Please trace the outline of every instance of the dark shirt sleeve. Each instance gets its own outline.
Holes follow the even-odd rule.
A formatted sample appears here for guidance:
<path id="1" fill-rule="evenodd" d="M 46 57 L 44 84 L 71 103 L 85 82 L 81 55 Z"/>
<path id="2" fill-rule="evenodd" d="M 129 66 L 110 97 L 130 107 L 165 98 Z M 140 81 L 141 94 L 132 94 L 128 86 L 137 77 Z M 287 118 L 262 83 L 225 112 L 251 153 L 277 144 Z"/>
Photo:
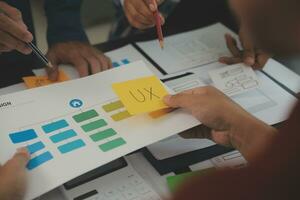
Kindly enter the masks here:
<path id="1" fill-rule="evenodd" d="M 82 0 L 45 0 L 45 10 L 47 18 L 48 25 L 47 34 L 47 39 L 49 46 L 51 46 L 57 43 L 71 41 L 75 41 L 88 42 L 88 39 L 81 22 L 80 10 L 81 6 Z"/>

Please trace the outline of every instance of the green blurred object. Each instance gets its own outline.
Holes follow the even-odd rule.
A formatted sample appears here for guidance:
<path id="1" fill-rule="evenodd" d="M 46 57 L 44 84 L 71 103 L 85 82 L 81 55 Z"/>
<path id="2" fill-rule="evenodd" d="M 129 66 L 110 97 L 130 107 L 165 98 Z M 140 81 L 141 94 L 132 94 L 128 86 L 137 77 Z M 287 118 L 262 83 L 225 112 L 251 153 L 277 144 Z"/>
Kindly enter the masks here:
<path id="1" fill-rule="evenodd" d="M 212 172 L 216 171 L 216 169 L 214 168 L 208 168 L 203 170 L 197 171 L 184 173 L 179 175 L 171 176 L 167 177 L 167 183 L 169 188 L 172 193 L 176 191 L 181 185 L 188 181 L 192 178 L 198 176 L 198 177 L 201 176 L 206 175 Z"/>

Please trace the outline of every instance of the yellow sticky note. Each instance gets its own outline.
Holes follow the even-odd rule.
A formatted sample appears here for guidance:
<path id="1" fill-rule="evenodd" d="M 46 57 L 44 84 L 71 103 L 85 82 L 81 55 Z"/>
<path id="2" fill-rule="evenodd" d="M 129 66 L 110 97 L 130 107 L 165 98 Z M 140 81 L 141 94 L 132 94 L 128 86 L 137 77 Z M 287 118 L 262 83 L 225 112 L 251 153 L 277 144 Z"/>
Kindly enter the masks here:
<path id="1" fill-rule="evenodd" d="M 23 77 L 24 82 L 27 88 L 35 88 L 37 87 L 49 85 L 54 83 L 61 82 L 69 80 L 69 78 L 61 69 L 59 72 L 59 76 L 57 81 L 55 82 L 49 80 L 47 76 L 33 76 Z"/>
<path id="2" fill-rule="evenodd" d="M 164 96 L 168 95 L 168 93 L 158 78 L 154 76 L 146 77 L 128 81 L 119 83 L 112 84 L 113 89 L 120 99 L 130 114 L 133 115 L 150 112 L 162 109 L 167 107 L 162 100 Z"/>

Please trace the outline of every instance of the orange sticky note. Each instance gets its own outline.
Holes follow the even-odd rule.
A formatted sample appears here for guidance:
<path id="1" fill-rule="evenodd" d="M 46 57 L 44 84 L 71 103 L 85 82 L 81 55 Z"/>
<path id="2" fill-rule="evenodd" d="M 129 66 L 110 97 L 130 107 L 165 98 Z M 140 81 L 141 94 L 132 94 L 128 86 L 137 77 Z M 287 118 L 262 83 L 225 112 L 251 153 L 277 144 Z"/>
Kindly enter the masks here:
<path id="1" fill-rule="evenodd" d="M 33 76 L 23 77 L 24 82 L 26 86 L 28 89 L 33 88 L 49 85 L 55 83 L 61 82 L 69 80 L 69 78 L 61 69 L 59 72 L 59 76 L 57 81 L 56 82 L 49 80 L 47 76 Z"/>
<path id="2" fill-rule="evenodd" d="M 160 80 L 155 76 L 146 77 L 114 84 L 113 83 L 112 87 L 115 92 L 119 97 L 122 102 L 128 111 L 131 115 L 135 115 L 143 113 L 146 113 L 162 109 L 167 107 L 162 100 L 164 96 L 168 95 L 167 91 Z"/>
<path id="3" fill-rule="evenodd" d="M 149 113 L 149 116 L 154 119 L 160 118 L 161 117 L 175 110 L 174 108 L 165 108 L 160 110 L 154 111 Z"/>

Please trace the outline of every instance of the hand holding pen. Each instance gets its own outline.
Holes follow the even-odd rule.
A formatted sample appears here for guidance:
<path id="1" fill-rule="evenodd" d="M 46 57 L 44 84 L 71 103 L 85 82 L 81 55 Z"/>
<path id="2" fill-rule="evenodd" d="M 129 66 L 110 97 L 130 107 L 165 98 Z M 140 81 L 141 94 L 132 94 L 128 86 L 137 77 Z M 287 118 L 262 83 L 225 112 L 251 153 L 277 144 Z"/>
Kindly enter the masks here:
<path id="1" fill-rule="evenodd" d="M 17 9 L 11 6 L 4 2 L 0 1 L 0 54 L 4 52 L 9 52 L 15 50 L 19 51 L 19 52 L 27 55 L 33 52 L 46 66 L 52 68 L 52 65 L 39 49 L 32 43 L 33 35 L 29 32 L 27 27 L 23 21 L 21 12 Z"/>
<path id="2" fill-rule="evenodd" d="M 27 29 L 27 27 L 23 21 L 21 12 L 15 8 L 9 5 L 4 2 L 0 1 L 0 53 L 5 52 L 9 52 L 13 50 L 16 50 L 26 55 L 31 53 L 32 51 L 30 47 L 26 44 L 32 42 L 33 38 L 33 36 Z"/>

